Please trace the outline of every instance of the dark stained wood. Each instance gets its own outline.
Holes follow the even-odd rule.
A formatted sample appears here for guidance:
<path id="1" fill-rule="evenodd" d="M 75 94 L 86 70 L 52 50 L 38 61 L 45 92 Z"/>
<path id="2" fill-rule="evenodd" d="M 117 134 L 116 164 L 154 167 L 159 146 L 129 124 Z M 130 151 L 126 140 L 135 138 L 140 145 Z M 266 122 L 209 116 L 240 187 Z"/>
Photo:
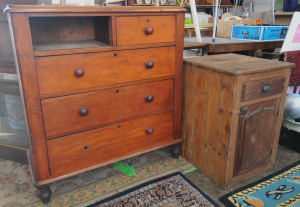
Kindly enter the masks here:
<path id="1" fill-rule="evenodd" d="M 173 111 L 168 112 L 127 122 L 117 124 L 93 130 L 56 139 L 50 140 L 47 142 L 49 153 L 50 166 L 51 170 L 51 174 L 53 177 L 59 175 L 79 169 L 101 162 L 105 161 L 150 147 L 166 140 L 172 139 L 173 135 Z M 146 131 L 150 126 L 153 130 L 153 133 L 147 133 Z M 85 141 L 81 142 L 84 136 Z"/>
<path id="2" fill-rule="evenodd" d="M 278 94 L 283 92 L 285 82 L 285 78 L 283 77 L 278 77 L 280 78 L 275 78 L 271 79 L 263 80 L 252 82 L 247 82 L 243 84 L 242 99 L 242 101 L 247 101 L 255 99 L 273 95 Z"/>
<path id="3" fill-rule="evenodd" d="M 36 186 L 43 186 L 55 181 L 133 156 L 163 147 L 182 143 L 180 136 L 181 120 L 182 65 L 184 9 L 175 7 L 156 8 L 104 7 L 63 7 L 49 6 L 23 7 L 19 6 L 6 10 L 12 17 L 13 32 L 20 74 L 29 129 L 31 137 L 30 163 L 34 180 Z M 134 46 L 135 33 L 128 34 L 133 41 L 125 46 L 117 46 L 118 29 L 117 18 L 133 18 L 155 20 L 159 18 L 172 20 L 168 27 L 171 36 L 152 42 L 146 38 L 142 41 L 142 35 L 150 36 L 160 32 L 159 22 L 155 21 L 152 34 L 146 34 L 144 29 L 138 39 L 139 43 Z M 77 149 L 84 150 L 84 154 L 78 153 Z M 81 158 L 86 160 L 78 162 Z"/>
<path id="4" fill-rule="evenodd" d="M 49 94 L 57 92 L 76 90 L 76 89 L 91 88 L 99 86 L 110 85 L 125 82 L 129 82 L 139 80 L 143 80 L 167 76 L 174 75 L 175 71 L 175 47 L 165 47 L 163 48 L 155 48 L 136 50 L 120 51 L 101 53 L 77 54 L 76 55 L 44 57 L 36 58 L 37 73 L 40 92 L 42 94 Z M 74 75 L 74 71 L 78 68 L 84 69 L 84 76 L 79 78 Z M 154 67 L 149 70 L 146 66 L 148 61 L 154 61 Z"/>
<path id="5" fill-rule="evenodd" d="M 292 65 L 287 63 L 279 63 L 269 60 L 259 61 L 261 59 L 238 55 L 231 54 L 229 55 L 222 55 L 206 56 L 194 58 L 188 58 L 184 59 L 184 80 L 183 103 L 183 130 L 182 134 L 184 139 L 183 148 L 183 154 L 187 160 L 191 162 L 206 175 L 220 185 L 226 188 L 238 183 L 248 178 L 271 168 L 275 161 L 279 134 L 279 130 L 282 118 L 282 114 L 287 87 L 287 80 L 289 76 L 290 69 Z M 249 87 L 253 84 L 260 83 L 260 88 L 265 85 L 266 81 L 272 85 L 273 89 L 277 92 L 259 96 L 249 96 L 253 98 L 242 101 L 243 91 L 243 86 L 248 84 L 246 92 L 259 87 Z M 259 65 L 259 62 L 266 65 L 269 63 L 270 69 L 263 65 Z M 279 83 L 278 89 L 274 89 L 275 83 Z M 247 71 L 246 68 L 253 68 L 253 70 Z M 232 59 L 226 61 L 224 57 Z M 225 64 L 221 69 L 221 63 Z M 230 66 L 229 61 L 231 61 L 232 68 Z"/>
<path id="6" fill-rule="evenodd" d="M 275 126 L 275 122 L 277 117 L 278 105 L 278 99 L 268 101 L 243 107 L 241 110 L 247 110 L 246 114 L 240 116 L 239 127 L 236 158 L 235 171 L 235 176 L 249 171 L 256 167 L 267 164 L 270 160 L 272 152 L 272 145 L 274 138 Z"/>
<path id="7" fill-rule="evenodd" d="M 175 42 L 176 37 L 175 32 L 176 27 L 175 26 L 175 16 L 141 16 L 137 17 L 116 17 L 117 39 L 117 46 L 133 45 L 142 44 L 147 44 L 161 42 Z M 131 37 L 134 36 L 134 38 Z"/>
<path id="8" fill-rule="evenodd" d="M 166 81 L 148 83 L 105 90 L 97 92 L 93 92 L 74 95 L 63 97 L 47 99 L 41 101 L 45 128 L 46 137 L 51 137 L 63 134 L 95 127 L 123 119 L 166 109 L 173 108 L 174 90 L 174 81 L 171 79 Z M 145 98 L 149 95 L 154 97 L 153 102 L 147 102 Z M 88 114 L 83 116 L 81 113 L 82 108 L 86 108 L 88 110 Z"/>

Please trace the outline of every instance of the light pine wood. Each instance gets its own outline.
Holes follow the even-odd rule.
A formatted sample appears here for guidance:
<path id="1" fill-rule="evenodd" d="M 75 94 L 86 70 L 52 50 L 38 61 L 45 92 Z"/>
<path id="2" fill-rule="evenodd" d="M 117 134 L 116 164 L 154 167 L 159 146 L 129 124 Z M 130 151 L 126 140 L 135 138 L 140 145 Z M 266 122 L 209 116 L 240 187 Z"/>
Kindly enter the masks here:
<path id="1" fill-rule="evenodd" d="M 50 202 L 51 192 L 48 185 L 52 182 L 133 156 L 164 147 L 181 143 L 181 126 L 183 27 L 185 9 L 176 7 L 155 8 L 113 7 L 96 7 L 14 6 L 6 9 L 10 18 L 11 34 L 14 40 L 15 57 L 18 64 L 22 90 L 30 135 L 31 148 L 29 154 L 34 184 L 39 188 L 41 200 L 45 203 Z M 118 44 L 118 37 L 126 38 L 119 33 L 119 27 L 126 27 L 126 22 L 121 24 L 116 22 L 121 18 L 140 19 L 145 23 L 137 26 L 143 30 L 136 36 L 131 31 L 127 35 L 131 41 L 125 41 L 126 45 L 122 46 Z M 153 25 L 154 30 L 146 30 L 152 33 L 145 36 L 145 30 L 148 23 Z M 147 38 L 153 34 L 159 34 L 170 32 L 161 38 Z M 174 158 L 178 157 L 180 152 L 174 147 L 171 154 Z M 167 32 L 163 27 L 168 21 Z M 132 26 L 128 21 L 128 29 Z M 156 21 L 162 18 L 162 22 Z"/>
<path id="2" fill-rule="evenodd" d="M 206 175 L 218 184 L 226 188 L 236 184 L 248 178 L 271 168 L 275 161 L 284 104 L 290 71 L 293 64 L 255 58 L 233 54 L 225 54 L 184 59 L 183 124 L 182 134 L 184 139 L 183 150 L 183 155 Z M 262 88 L 267 84 L 271 84 L 271 89 L 267 92 L 262 92 Z"/>

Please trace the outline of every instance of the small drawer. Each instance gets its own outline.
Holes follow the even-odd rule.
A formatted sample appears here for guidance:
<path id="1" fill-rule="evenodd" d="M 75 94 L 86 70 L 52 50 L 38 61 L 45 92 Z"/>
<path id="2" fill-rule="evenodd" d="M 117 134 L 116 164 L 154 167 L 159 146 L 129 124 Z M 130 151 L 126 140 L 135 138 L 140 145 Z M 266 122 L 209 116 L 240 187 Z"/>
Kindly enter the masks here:
<path id="1" fill-rule="evenodd" d="M 41 101 L 46 137 L 52 137 L 97 127 L 105 124 L 132 117 L 166 109 L 173 107 L 174 97 L 174 82 L 173 78 L 168 80 L 160 81 L 130 86 L 122 87 L 99 91 L 61 97 L 57 98 L 45 99 Z"/>
<path id="2" fill-rule="evenodd" d="M 170 76 L 175 74 L 175 47 L 164 47 L 160 48 L 142 49 L 136 50 L 120 51 L 97 53 L 71 55 L 67 55 L 46 57 L 40 57 L 35 59 L 36 64 L 38 81 L 40 94 L 50 94 L 60 92 L 96 87 L 134 81 Z"/>
<path id="3" fill-rule="evenodd" d="M 247 82 L 243 84 L 242 95 L 241 99 L 243 102 L 252 100 L 269 96 L 277 94 L 282 93 L 284 89 L 285 79 L 286 81 L 285 77 L 277 77 L 279 78 L 274 78 L 270 79 L 262 80 L 251 82 Z"/>
<path id="4" fill-rule="evenodd" d="M 116 17 L 117 39 L 117 45 L 120 46 L 132 45 L 147 44 L 156 43 L 171 42 L 175 42 L 175 35 L 176 37 L 175 29 L 175 25 L 176 21 L 175 16 L 135 16 L 131 17 Z"/>
<path id="5" fill-rule="evenodd" d="M 50 140 L 47 141 L 48 152 L 50 165 L 51 175 L 53 176 L 57 176 L 90 166 L 98 163 L 116 159 L 119 157 L 139 151 L 152 147 L 160 143 L 173 138 L 173 111 L 147 117 L 113 125 L 72 135 Z"/>

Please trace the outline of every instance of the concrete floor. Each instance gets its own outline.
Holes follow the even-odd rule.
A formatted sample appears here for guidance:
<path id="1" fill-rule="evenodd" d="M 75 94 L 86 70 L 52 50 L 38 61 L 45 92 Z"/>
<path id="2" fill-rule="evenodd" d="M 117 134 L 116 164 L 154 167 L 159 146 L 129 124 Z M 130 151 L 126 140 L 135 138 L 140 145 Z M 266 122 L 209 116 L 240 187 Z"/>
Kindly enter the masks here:
<path id="1" fill-rule="evenodd" d="M 226 190 L 219 186 L 198 170 L 185 174 L 185 176 L 189 179 L 196 185 L 204 192 L 208 194 L 209 197 L 222 207 L 224 207 L 224 206 L 219 200 L 220 197 L 226 194 L 231 192 L 236 189 L 240 188 L 246 185 L 263 178 L 299 160 L 300 160 L 300 153 L 298 153 L 280 145 L 279 146 L 278 148 L 276 162 L 274 168 L 267 171 L 256 176 L 252 177 L 247 180 L 227 189 Z"/>

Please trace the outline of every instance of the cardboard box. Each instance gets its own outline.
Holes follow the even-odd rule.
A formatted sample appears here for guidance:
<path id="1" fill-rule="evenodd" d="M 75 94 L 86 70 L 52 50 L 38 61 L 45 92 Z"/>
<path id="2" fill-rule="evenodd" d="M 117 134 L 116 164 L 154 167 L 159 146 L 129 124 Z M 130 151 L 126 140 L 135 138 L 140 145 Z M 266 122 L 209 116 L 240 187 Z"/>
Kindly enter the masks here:
<path id="1" fill-rule="evenodd" d="M 233 25 L 241 24 L 246 25 L 255 25 L 260 24 L 260 19 L 256 19 L 238 20 L 234 20 L 224 21 L 223 19 L 219 19 L 217 25 L 217 32 L 216 36 L 219 37 L 224 37 L 229 38 L 231 37 L 232 29 Z"/>
<path id="2" fill-rule="evenodd" d="M 233 25 L 231 39 L 251 40 L 256 41 L 267 41 L 280 40 L 284 40 L 286 36 L 288 30 L 288 26 L 245 26 Z"/>

